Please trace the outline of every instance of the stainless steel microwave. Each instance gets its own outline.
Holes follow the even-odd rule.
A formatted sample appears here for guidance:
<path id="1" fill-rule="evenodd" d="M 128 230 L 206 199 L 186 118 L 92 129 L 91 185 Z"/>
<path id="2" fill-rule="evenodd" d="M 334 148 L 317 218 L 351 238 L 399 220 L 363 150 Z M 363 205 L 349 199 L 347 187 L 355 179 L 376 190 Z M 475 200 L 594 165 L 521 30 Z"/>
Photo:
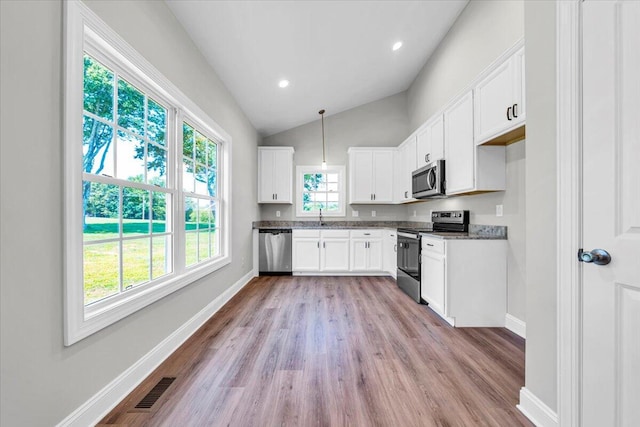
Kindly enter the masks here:
<path id="1" fill-rule="evenodd" d="M 412 193 L 413 197 L 418 199 L 431 198 L 442 198 L 446 197 L 445 180 L 445 160 L 438 160 L 428 164 L 412 173 Z"/>

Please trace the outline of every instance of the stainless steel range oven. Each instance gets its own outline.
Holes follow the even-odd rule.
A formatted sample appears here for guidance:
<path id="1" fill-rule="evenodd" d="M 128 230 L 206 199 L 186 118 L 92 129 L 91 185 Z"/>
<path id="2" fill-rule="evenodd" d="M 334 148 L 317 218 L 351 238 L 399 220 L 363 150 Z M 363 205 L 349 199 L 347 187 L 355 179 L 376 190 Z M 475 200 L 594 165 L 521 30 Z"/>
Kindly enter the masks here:
<path id="1" fill-rule="evenodd" d="M 421 273 L 420 264 L 421 242 L 420 233 L 414 230 L 402 229 L 398 229 L 397 238 L 397 284 L 404 292 L 417 302 L 420 303 L 420 277 Z"/>
<path id="2" fill-rule="evenodd" d="M 431 232 L 440 234 L 453 233 L 464 233 L 468 232 L 469 224 L 469 211 L 434 211 L 432 214 L 432 227 L 420 228 L 398 228 L 397 239 L 397 284 L 404 292 L 417 302 L 421 303 L 421 274 L 422 270 L 421 257 L 421 233 L 429 233 Z"/>

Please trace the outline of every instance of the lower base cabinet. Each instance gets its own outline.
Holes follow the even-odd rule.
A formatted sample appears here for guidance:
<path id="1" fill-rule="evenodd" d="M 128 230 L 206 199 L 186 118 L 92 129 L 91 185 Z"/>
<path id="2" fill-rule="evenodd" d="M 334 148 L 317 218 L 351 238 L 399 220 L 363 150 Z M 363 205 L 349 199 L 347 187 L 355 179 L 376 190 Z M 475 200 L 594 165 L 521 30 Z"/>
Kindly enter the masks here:
<path id="1" fill-rule="evenodd" d="M 390 274 L 395 275 L 396 256 L 395 251 L 395 230 L 384 230 L 385 236 L 382 229 L 362 229 L 354 230 L 342 229 L 338 230 L 318 229 L 293 229 L 292 234 L 292 269 L 294 274 L 304 274 L 331 273 L 352 275 L 361 274 Z M 389 257 L 394 259 L 385 259 Z"/>
<path id="2" fill-rule="evenodd" d="M 452 325 L 459 327 L 504 327 L 506 312 L 507 240 L 475 240 L 457 239 L 445 240 L 436 238 L 422 237 L 422 257 L 421 296 L 429 305 L 431 309 Z"/>

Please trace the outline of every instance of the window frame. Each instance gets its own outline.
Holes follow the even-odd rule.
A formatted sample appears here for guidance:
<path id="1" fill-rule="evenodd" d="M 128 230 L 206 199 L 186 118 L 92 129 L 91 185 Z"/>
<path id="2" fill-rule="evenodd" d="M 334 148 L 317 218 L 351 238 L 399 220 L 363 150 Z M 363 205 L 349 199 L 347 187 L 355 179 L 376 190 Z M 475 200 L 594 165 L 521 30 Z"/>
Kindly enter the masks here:
<path id="1" fill-rule="evenodd" d="M 341 165 L 327 166 L 327 169 L 322 169 L 321 166 L 306 165 L 304 166 L 296 166 L 296 217 L 317 217 L 320 213 L 317 211 L 308 212 L 303 210 L 304 175 L 310 173 L 314 174 L 323 173 L 321 174 L 336 173 L 339 175 L 338 182 L 338 189 L 340 208 L 338 211 L 332 211 L 322 212 L 323 217 L 346 217 L 346 199 L 345 166 Z"/>
<path id="2" fill-rule="evenodd" d="M 65 200 L 64 205 L 64 344 L 68 346 L 100 330 L 207 275 L 231 263 L 231 197 L 230 188 L 232 139 L 222 128 L 110 28 L 99 17 L 79 0 L 64 2 L 64 92 L 63 151 Z M 152 98 L 167 105 L 167 172 L 165 190 L 172 195 L 173 239 L 173 272 L 156 280 L 85 306 L 84 302 L 82 208 L 83 155 L 82 150 L 83 92 L 83 58 L 85 51 L 108 67 L 112 66 L 129 81 Z M 186 269 L 184 257 L 184 193 L 182 182 L 182 127 L 176 127 L 185 120 L 218 145 L 217 162 L 218 214 L 220 218 L 218 238 L 219 256 L 193 265 Z"/>

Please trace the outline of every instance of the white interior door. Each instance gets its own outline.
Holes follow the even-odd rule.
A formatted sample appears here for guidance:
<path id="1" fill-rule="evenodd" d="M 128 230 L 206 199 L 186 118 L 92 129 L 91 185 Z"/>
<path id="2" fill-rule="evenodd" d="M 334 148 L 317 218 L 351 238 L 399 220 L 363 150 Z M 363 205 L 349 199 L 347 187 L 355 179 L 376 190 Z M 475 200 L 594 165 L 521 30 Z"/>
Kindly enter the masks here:
<path id="1" fill-rule="evenodd" d="M 600 248 L 609 252 L 612 261 L 607 265 L 583 264 L 582 387 L 582 426 L 640 426 L 640 1 L 594 1 L 588 0 L 583 3 L 583 242 L 585 251 Z"/>

